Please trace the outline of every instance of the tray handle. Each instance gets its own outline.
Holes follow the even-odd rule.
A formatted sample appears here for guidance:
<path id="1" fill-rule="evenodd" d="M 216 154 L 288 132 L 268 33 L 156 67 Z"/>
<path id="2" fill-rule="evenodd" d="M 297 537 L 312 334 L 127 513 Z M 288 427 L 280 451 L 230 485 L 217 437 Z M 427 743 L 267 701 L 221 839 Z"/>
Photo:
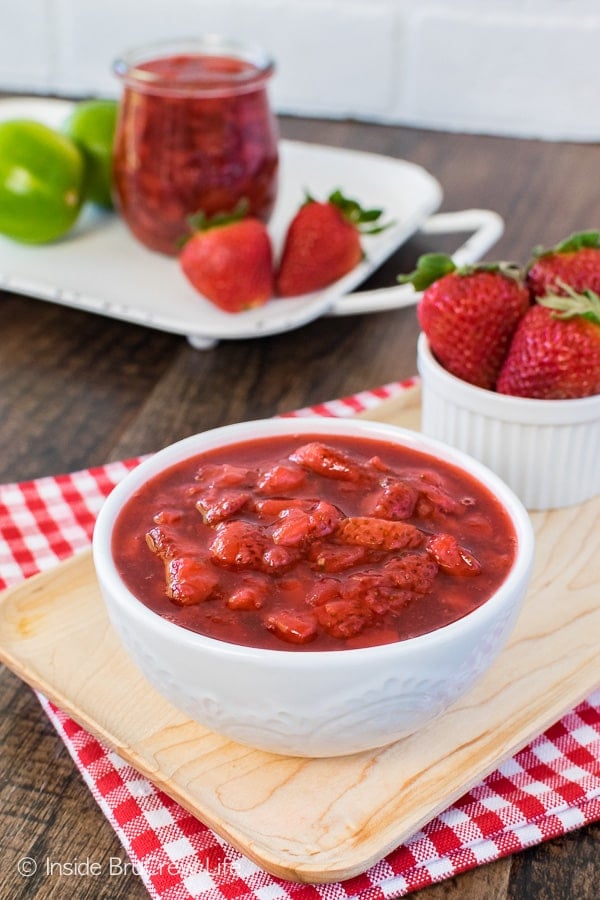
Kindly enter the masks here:
<path id="1" fill-rule="evenodd" d="M 419 231 L 424 234 L 446 234 L 471 231 L 473 232 L 467 239 L 452 255 L 453 262 L 458 266 L 476 262 L 500 238 L 504 231 L 504 221 L 498 213 L 485 209 L 469 209 L 465 210 L 433 214 L 420 226 Z M 421 295 L 409 284 L 405 284 L 367 291 L 360 291 L 338 297 L 326 315 L 339 316 L 390 310 L 415 304 Z"/>

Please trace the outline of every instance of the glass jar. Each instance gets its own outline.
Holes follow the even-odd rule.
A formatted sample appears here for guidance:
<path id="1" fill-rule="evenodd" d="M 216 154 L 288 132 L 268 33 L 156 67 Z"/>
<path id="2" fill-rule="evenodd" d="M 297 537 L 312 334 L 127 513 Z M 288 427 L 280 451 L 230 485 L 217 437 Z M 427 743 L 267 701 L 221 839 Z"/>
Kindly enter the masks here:
<path id="1" fill-rule="evenodd" d="M 114 71 L 124 84 L 114 145 L 114 186 L 116 207 L 136 238 L 149 248 L 174 256 L 190 232 L 189 217 L 201 211 L 208 216 L 233 210 L 242 200 L 247 203 L 248 213 L 267 221 L 276 200 L 278 163 L 277 124 L 269 103 L 266 86 L 274 70 L 273 62 L 263 50 L 213 35 L 192 41 L 163 43 L 133 51 L 114 62 Z"/>

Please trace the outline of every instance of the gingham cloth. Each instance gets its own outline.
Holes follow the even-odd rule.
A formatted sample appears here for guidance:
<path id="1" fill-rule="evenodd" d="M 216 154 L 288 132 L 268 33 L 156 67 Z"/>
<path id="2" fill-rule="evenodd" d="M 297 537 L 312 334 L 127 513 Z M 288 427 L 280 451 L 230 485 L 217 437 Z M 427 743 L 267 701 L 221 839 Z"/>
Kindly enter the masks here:
<path id="1" fill-rule="evenodd" d="M 596 692 L 412 837 L 363 874 L 333 885 L 295 884 L 267 874 L 205 826 L 38 693 L 38 697 L 92 793 L 122 843 L 135 871 L 156 900 L 234 900 L 263 900 L 360 898 L 364 900 L 399 897 L 477 866 L 563 834 L 600 818 L 600 691 Z M 89 545 L 96 516 L 103 501 L 114 485 L 141 460 L 137 458 L 60 476 L 0 486 L 0 587 L 11 585 L 39 571 L 46 570 Z M 414 385 L 414 378 L 339 400 L 300 410 L 290 415 L 348 416 L 372 407 Z"/>

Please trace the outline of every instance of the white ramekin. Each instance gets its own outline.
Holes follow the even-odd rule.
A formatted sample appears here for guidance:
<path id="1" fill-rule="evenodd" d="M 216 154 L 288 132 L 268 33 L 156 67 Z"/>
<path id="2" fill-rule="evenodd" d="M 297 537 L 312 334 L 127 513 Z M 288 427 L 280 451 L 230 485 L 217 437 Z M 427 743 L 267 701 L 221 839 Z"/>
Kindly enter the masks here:
<path id="1" fill-rule="evenodd" d="M 425 335 L 421 333 L 418 343 L 417 363 L 422 382 L 422 432 L 456 447 L 489 467 L 508 484 L 529 510 L 547 510 L 581 503 L 600 493 L 600 395 L 570 400 L 540 400 L 508 396 L 474 386 L 450 374 L 434 358 Z"/>

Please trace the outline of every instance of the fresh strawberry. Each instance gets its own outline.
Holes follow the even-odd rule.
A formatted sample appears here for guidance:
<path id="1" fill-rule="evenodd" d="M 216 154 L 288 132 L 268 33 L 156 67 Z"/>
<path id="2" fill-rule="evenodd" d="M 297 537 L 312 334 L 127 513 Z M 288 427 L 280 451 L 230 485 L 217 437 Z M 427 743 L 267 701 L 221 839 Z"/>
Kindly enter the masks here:
<path id="1" fill-rule="evenodd" d="M 493 389 L 511 338 L 518 323 L 530 305 L 529 293 L 524 286 L 520 270 L 513 266 L 501 263 L 484 264 L 457 269 L 450 258 L 440 254 L 426 254 L 419 259 L 416 271 L 410 275 L 400 277 L 399 281 L 412 283 L 416 289 L 424 291 L 417 308 L 418 320 L 434 354 L 442 366 L 458 378 L 483 388 Z"/>
<path id="2" fill-rule="evenodd" d="M 517 396 L 544 399 L 572 399 L 600 393 L 600 296 L 589 290 L 580 295 L 569 289 L 566 296 L 548 295 L 533 305 L 521 321 L 515 333 L 497 383 L 498 392 Z"/>
<path id="3" fill-rule="evenodd" d="M 272 248 L 265 224 L 255 218 L 234 213 L 209 219 L 195 217 L 193 225 L 197 229 L 184 246 L 179 257 L 181 268 L 193 287 L 218 307 L 229 313 L 235 313 L 262 305 L 274 295 L 274 272 Z"/>
<path id="4" fill-rule="evenodd" d="M 333 192 L 326 202 L 318 202 L 309 196 L 290 222 L 285 238 L 279 269 L 276 278 L 276 289 L 279 296 L 288 297 L 320 290 L 350 272 L 363 258 L 361 235 L 377 233 L 387 226 L 375 224 L 383 212 L 379 209 L 363 210 L 357 202 L 346 198 L 339 190 Z"/>
<path id="5" fill-rule="evenodd" d="M 549 292 L 564 295 L 566 285 L 579 294 L 589 289 L 600 295 L 600 231 L 590 231 L 575 234 L 552 248 L 545 250 L 538 248 L 534 251 L 534 260 L 527 271 L 526 282 L 533 297 L 540 297 Z"/>

